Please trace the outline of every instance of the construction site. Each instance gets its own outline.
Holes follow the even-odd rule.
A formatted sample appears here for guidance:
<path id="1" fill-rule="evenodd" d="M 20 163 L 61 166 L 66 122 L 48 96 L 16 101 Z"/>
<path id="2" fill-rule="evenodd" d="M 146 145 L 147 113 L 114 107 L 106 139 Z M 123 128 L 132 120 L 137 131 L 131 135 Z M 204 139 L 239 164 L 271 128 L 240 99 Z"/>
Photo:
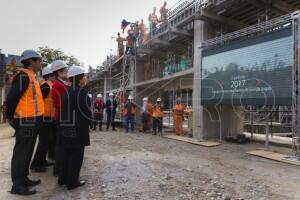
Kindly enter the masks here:
<path id="1" fill-rule="evenodd" d="M 169 9 L 165 18 L 161 17 L 155 28 L 151 26 L 151 13 L 149 17 L 150 27 L 133 22 L 122 21 L 119 37 L 111 40 L 119 44 L 117 49 L 112 49 L 102 65 L 89 70 L 86 87 L 91 95 L 92 102 L 98 98 L 97 94 L 103 94 L 103 101 L 107 103 L 112 93 L 116 98 L 118 105 L 115 121 L 118 131 L 114 132 L 104 132 L 95 130 L 91 132 L 91 145 L 86 151 L 81 176 L 88 180 L 87 185 L 73 192 L 66 191 L 58 187 L 49 170 L 44 176 L 34 172 L 33 177 L 42 179 L 42 184 L 36 188 L 39 192 L 33 199 L 67 200 L 71 199 L 146 200 L 283 200 L 300 200 L 299 184 L 300 180 L 300 95 L 300 0 L 179 0 Z M 11 196 L 7 191 L 10 186 L 10 162 L 14 140 L 12 140 L 13 130 L 5 124 L 0 124 L 0 185 L 0 199 L 24 200 L 33 198 Z M 143 104 L 145 97 L 154 104 L 159 97 L 163 105 L 163 130 L 160 136 L 141 131 Z M 128 97 L 133 97 L 133 102 L 138 106 L 135 118 L 136 131 L 132 134 L 124 133 L 125 119 L 124 110 Z M 176 135 L 174 108 L 179 97 L 184 107 L 182 135 Z M 128 50 L 128 38 L 132 31 L 135 36 L 134 44 Z M 6 96 L 3 88 L 1 100 Z"/>

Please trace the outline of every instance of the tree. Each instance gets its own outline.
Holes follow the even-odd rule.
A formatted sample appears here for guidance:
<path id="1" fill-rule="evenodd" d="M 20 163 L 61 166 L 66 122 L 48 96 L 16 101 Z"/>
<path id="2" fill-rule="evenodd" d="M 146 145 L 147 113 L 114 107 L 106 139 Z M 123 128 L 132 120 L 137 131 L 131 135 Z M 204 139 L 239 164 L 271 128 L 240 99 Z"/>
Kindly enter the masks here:
<path id="1" fill-rule="evenodd" d="M 43 59 L 44 62 L 49 64 L 56 60 L 62 60 L 66 62 L 66 64 L 70 66 L 75 65 L 80 65 L 80 63 L 78 59 L 73 56 L 69 56 L 64 53 L 61 49 L 53 49 L 46 46 L 44 47 L 39 47 L 38 52 L 42 55 Z"/>

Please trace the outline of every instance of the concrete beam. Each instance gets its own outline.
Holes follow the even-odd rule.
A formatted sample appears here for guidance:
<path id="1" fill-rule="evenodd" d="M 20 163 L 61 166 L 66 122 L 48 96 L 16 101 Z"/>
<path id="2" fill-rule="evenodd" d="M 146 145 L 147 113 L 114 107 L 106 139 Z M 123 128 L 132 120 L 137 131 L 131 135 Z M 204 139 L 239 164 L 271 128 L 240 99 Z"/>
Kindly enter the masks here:
<path id="1" fill-rule="evenodd" d="M 153 39 L 152 43 L 153 41 L 153 44 L 156 44 L 165 46 L 169 46 L 172 44 L 170 42 L 166 41 L 156 38 L 157 39 Z"/>
<path id="2" fill-rule="evenodd" d="M 197 20 L 210 21 L 215 21 L 226 24 L 233 27 L 238 28 L 240 28 L 239 29 L 244 27 L 248 25 L 245 24 L 232 19 L 222 16 L 220 16 L 214 13 L 203 10 L 201 10 L 199 14 L 196 17 Z"/>
<path id="3" fill-rule="evenodd" d="M 281 0 L 273 0 L 273 7 L 279 10 L 283 11 L 287 13 L 290 13 L 296 10 L 295 7 L 292 6 L 285 2 Z"/>
<path id="4" fill-rule="evenodd" d="M 172 27 L 171 30 L 171 32 L 177 35 L 181 35 L 189 37 L 192 37 L 194 35 L 190 33 L 186 30 L 174 27 Z"/>

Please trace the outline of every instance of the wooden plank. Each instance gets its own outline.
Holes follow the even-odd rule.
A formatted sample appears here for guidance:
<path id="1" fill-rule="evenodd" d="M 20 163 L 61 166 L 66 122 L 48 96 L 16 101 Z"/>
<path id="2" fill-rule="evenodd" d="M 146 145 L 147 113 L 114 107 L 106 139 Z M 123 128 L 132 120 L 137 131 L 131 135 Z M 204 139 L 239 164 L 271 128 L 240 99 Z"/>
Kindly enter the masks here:
<path id="1" fill-rule="evenodd" d="M 295 161 L 287 159 L 288 156 L 283 154 L 278 153 L 264 150 L 254 150 L 246 153 L 255 156 L 257 156 L 263 158 L 269 159 L 274 161 L 281 162 L 294 165 L 300 166 L 300 161 Z"/>
<path id="2" fill-rule="evenodd" d="M 221 145 L 221 143 L 209 141 L 198 141 L 194 139 L 186 137 L 173 135 L 168 135 L 164 136 L 165 138 L 181 141 L 197 145 L 207 147 L 213 147 Z"/>

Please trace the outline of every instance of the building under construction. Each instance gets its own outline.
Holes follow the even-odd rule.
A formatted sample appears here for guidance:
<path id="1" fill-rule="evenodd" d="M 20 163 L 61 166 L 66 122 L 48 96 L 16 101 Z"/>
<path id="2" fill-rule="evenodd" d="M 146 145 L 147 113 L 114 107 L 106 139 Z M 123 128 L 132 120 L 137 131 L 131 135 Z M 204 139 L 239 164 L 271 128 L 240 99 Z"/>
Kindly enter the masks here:
<path id="1" fill-rule="evenodd" d="M 127 55 L 120 57 L 110 55 L 96 74 L 91 75 L 88 85 L 92 93 L 102 93 L 107 94 L 111 92 L 118 94 L 120 106 L 129 94 L 133 95 L 137 104 L 141 106 L 143 97 L 147 96 L 154 101 L 158 97 L 162 97 L 166 110 L 171 110 L 176 98 L 181 96 L 186 106 L 192 106 L 193 114 L 193 124 L 189 127 L 193 137 L 198 139 L 221 138 L 243 133 L 246 126 L 251 124 L 252 130 L 256 120 L 261 122 L 266 132 L 269 132 L 269 121 L 289 128 L 294 135 L 294 146 L 298 148 L 299 136 L 299 99 L 298 95 L 299 39 L 299 17 L 300 1 L 296 0 L 181 0 L 169 11 L 167 23 L 160 24 L 155 31 L 151 32 L 147 41 L 136 47 L 135 55 Z M 118 119 L 122 119 L 121 113 Z"/>

